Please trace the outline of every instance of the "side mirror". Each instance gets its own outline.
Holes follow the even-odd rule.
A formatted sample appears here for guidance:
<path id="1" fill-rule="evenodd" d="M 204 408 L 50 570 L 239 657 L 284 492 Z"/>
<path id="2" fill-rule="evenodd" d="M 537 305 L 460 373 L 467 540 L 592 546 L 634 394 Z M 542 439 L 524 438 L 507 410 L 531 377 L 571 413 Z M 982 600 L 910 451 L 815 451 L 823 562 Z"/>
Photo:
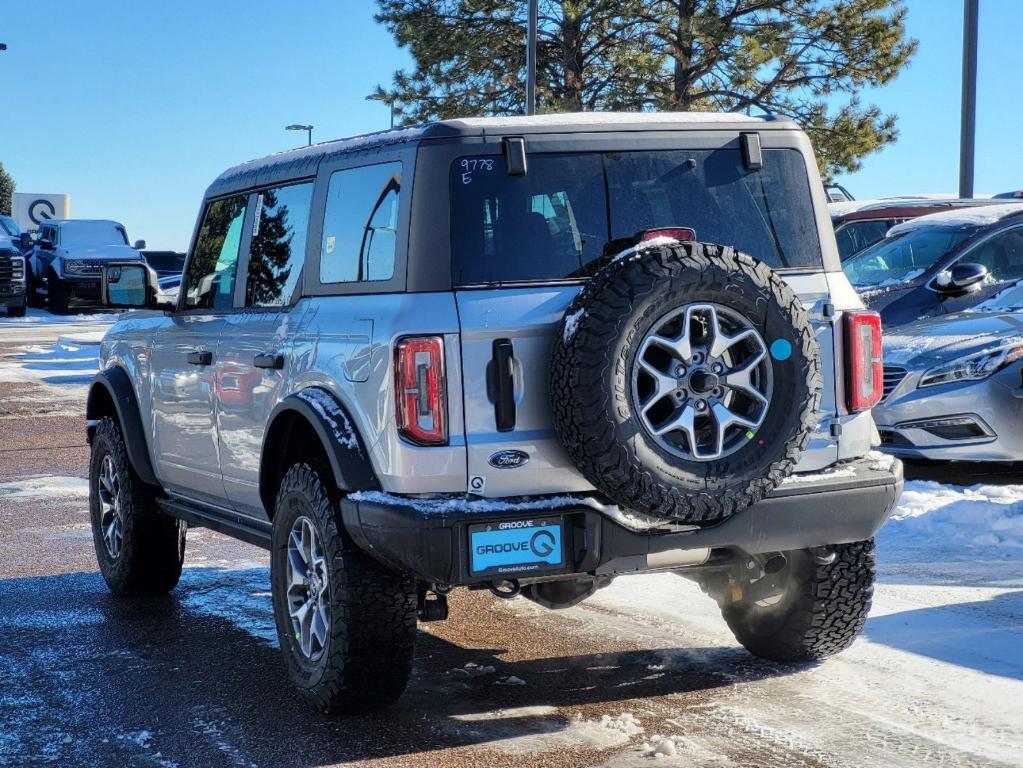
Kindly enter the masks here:
<path id="1" fill-rule="evenodd" d="M 935 282 L 935 286 L 939 292 L 947 294 L 959 294 L 967 292 L 979 287 L 987 278 L 989 273 L 985 266 L 974 263 L 956 263 L 949 271 L 938 276 Z"/>
<path id="2" fill-rule="evenodd" d="M 33 241 L 31 233 L 27 232 L 21 232 L 19 240 L 19 245 L 22 250 L 30 250 L 33 246 Z"/>
<path id="3" fill-rule="evenodd" d="M 140 251 L 146 249 L 147 245 L 145 239 L 140 239 L 135 241 L 133 248 Z"/>
<path id="4" fill-rule="evenodd" d="M 115 308 L 156 308 L 157 282 L 155 273 L 143 262 L 129 262 L 127 263 L 111 263 L 104 266 L 103 271 L 101 294 L 101 304 L 106 307 Z"/>

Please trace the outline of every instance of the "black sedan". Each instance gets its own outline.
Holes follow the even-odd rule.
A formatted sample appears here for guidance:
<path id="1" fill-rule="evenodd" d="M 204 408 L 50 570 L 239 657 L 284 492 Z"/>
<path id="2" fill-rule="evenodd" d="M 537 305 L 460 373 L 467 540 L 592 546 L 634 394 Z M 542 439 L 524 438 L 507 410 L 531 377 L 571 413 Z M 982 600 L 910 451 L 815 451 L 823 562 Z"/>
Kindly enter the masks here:
<path id="1" fill-rule="evenodd" d="M 886 326 L 897 325 L 915 320 L 964 310 L 995 294 L 1009 283 L 1023 278 L 1023 203 L 1008 203 L 977 208 L 952 210 L 911 220 L 892 228 L 884 240 L 864 250 L 844 263 L 843 270 L 869 308 L 879 311 Z"/>

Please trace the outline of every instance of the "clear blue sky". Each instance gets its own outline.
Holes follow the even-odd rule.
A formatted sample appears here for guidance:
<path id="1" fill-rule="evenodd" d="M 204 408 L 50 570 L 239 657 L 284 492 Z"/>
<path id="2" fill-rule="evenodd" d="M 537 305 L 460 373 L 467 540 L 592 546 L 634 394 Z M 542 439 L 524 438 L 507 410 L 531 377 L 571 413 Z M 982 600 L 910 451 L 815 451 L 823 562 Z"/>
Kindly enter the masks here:
<path id="1" fill-rule="evenodd" d="M 375 5 L 371 0 L 306 0 L 302 3 L 177 0 L 173 3 L 52 0 L 37 11 L 34 3 L 9 3 L 0 17 L 0 38 L 10 49 L 0 54 L 0 80 L 4 95 L 4 116 L 0 123 L 0 159 L 15 177 L 20 191 L 70 193 L 72 216 L 116 218 L 125 223 L 132 238 L 147 238 L 150 247 L 185 249 L 204 188 L 225 167 L 305 142 L 303 134 L 284 132 L 285 124 L 304 121 L 315 125 L 314 141 L 388 127 L 388 108 L 363 97 L 409 60 L 372 17 Z M 895 83 L 863 97 L 899 115 L 900 139 L 896 145 L 868 158 L 862 171 L 840 179 L 858 198 L 902 193 L 954 191 L 957 187 L 962 0 L 910 0 L 909 32 L 921 41 L 916 59 Z M 1023 1 L 981 0 L 978 118 L 977 191 L 993 193 L 1023 186 L 1023 152 L 1018 137 L 1023 118 L 1020 78 L 1023 73 Z"/>

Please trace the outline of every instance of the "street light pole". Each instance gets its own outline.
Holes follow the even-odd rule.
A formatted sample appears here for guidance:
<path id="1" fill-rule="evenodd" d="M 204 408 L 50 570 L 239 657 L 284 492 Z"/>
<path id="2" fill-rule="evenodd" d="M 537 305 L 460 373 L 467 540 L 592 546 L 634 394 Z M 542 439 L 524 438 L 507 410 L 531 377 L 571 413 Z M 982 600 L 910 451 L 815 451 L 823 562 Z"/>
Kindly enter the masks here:
<path id="1" fill-rule="evenodd" d="M 536 108 L 537 31 L 538 21 L 538 0 L 529 0 L 528 7 L 528 21 L 526 67 L 526 102 L 525 115 L 534 115 Z"/>
<path id="2" fill-rule="evenodd" d="M 963 44 L 961 128 L 960 143 L 959 198 L 972 198 L 974 192 L 976 103 L 978 24 L 978 12 L 979 0 L 964 0 L 964 21 Z"/>
<path id="3" fill-rule="evenodd" d="M 314 125 L 298 124 L 294 124 L 286 126 L 286 130 L 293 131 L 298 131 L 303 130 L 307 132 L 307 146 L 311 146 L 312 144 L 311 136 Z"/>

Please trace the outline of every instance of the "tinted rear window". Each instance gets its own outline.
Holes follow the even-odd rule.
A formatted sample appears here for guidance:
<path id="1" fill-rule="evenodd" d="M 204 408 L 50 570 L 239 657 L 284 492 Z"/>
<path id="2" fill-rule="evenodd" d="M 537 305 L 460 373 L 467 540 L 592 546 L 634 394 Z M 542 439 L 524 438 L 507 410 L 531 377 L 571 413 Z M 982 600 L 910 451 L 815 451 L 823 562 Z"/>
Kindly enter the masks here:
<path id="1" fill-rule="evenodd" d="M 462 157 L 451 166 L 452 281 L 457 285 L 562 279 L 586 276 L 621 248 L 611 244 L 647 229 L 684 226 L 695 229 L 698 240 L 732 245 L 777 268 L 819 268 L 822 262 L 808 180 L 800 152 L 793 150 L 765 150 L 763 170 L 751 172 L 743 169 L 739 150 L 723 149 L 529 155 L 526 176 L 507 176 L 503 156 Z"/>

